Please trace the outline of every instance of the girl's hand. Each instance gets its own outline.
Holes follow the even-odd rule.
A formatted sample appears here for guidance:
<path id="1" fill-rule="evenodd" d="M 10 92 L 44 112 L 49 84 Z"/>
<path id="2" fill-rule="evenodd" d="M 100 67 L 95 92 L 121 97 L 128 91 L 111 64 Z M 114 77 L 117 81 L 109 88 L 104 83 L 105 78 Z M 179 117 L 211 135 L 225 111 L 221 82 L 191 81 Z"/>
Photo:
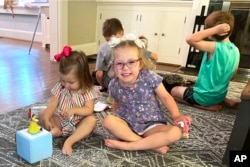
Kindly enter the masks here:
<path id="1" fill-rule="evenodd" d="M 182 136 L 185 138 L 189 138 L 189 127 L 191 123 L 192 119 L 191 121 L 191 117 L 187 116 L 182 116 L 178 117 L 178 118 L 174 120 L 176 125 L 181 128 L 183 133 Z"/>
<path id="2" fill-rule="evenodd" d="M 215 26 L 217 33 L 215 34 L 219 34 L 217 35 L 222 36 L 227 35 L 230 30 L 230 26 L 226 23 L 222 23 L 224 24 L 220 24 L 216 26 Z"/>
<path id="3" fill-rule="evenodd" d="M 180 127 L 179 121 L 180 122 L 185 122 L 189 123 L 189 126 L 191 124 L 192 120 L 193 119 L 189 116 L 182 116 L 175 118 L 174 121 L 175 124 Z"/>
<path id="4" fill-rule="evenodd" d="M 45 120 L 44 124 L 46 129 L 49 131 L 53 128 L 53 127 L 50 121 L 49 120 Z"/>
<path id="5" fill-rule="evenodd" d="M 69 119 L 71 116 L 72 115 L 74 114 L 73 110 L 69 109 L 67 110 L 62 112 L 63 118 L 65 119 Z"/>

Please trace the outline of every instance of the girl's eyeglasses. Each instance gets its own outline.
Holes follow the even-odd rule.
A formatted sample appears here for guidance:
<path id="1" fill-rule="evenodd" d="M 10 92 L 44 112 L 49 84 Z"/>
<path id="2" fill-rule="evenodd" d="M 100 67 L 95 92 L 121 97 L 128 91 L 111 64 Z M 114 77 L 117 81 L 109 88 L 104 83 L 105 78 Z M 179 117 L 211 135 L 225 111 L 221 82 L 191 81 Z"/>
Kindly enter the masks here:
<path id="1" fill-rule="evenodd" d="M 115 67 L 115 68 L 119 69 L 123 69 L 125 65 L 129 68 L 134 68 L 137 64 L 137 62 L 141 60 L 141 58 L 136 60 L 131 60 L 125 63 L 126 62 L 115 62 L 113 63 Z"/>

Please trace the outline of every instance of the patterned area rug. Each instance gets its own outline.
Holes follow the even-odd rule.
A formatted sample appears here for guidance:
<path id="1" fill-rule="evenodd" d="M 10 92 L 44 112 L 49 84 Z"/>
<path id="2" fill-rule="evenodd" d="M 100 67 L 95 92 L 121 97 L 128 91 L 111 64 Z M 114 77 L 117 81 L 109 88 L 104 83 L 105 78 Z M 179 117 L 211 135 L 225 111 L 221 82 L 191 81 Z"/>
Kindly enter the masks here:
<path id="1" fill-rule="evenodd" d="M 163 166 L 172 167 L 205 167 L 209 166 L 218 167 L 222 166 L 222 160 L 234 122 L 236 110 L 224 107 L 223 111 L 217 112 L 212 112 L 198 109 L 178 103 L 181 113 L 191 115 L 193 119 L 190 129 L 189 139 L 182 139 L 179 141 L 170 145 L 170 150 L 166 155 L 162 155 L 149 151 L 122 151 L 108 148 L 104 145 L 103 140 L 105 138 L 112 137 L 103 127 L 101 123 L 104 116 L 112 113 L 109 111 L 95 113 L 98 123 L 97 127 L 89 137 L 74 145 L 74 151 L 72 156 L 65 156 L 60 152 L 65 138 L 57 138 L 53 139 L 53 153 L 52 157 L 41 161 L 34 164 L 30 164 L 17 155 L 16 149 L 15 138 L 16 131 L 27 128 L 29 124 L 27 113 L 29 107 L 40 105 L 46 105 L 49 100 L 43 100 L 45 101 L 25 107 L 19 109 L 0 116 L 0 166 L 8 167 L 9 166 L 28 166 L 26 167 L 32 166 L 71 167 L 165 167 Z M 245 83 L 231 82 L 228 94 L 228 97 L 240 100 L 239 99 L 241 90 L 245 87 Z M 162 107 L 162 109 L 169 123 L 172 124 L 172 120 L 166 108 Z M 182 75 L 185 79 L 195 81 L 195 76 Z M 103 96 L 102 100 L 106 98 Z"/>
<path id="2" fill-rule="evenodd" d="M 240 69 L 239 69 L 233 79 L 234 82 L 247 82 L 248 80 L 249 78 L 250 80 L 250 72 L 248 70 Z M 184 68 L 180 68 L 177 72 L 176 70 L 176 73 L 181 74 L 192 75 L 196 75 L 197 77 L 197 75 L 199 71 L 200 70 L 189 68 L 188 68 L 182 67 Z"/>

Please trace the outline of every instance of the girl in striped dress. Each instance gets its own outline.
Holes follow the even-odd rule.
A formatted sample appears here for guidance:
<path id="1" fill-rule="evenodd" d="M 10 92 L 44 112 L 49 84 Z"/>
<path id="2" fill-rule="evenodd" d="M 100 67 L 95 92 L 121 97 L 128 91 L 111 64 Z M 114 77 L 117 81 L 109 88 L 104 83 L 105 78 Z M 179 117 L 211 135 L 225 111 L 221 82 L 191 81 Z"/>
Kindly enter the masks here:
<path id="1" fill-rule="evenodd" d="M 79 51 L 72 51 L 71 47 L 65 46 L 63 50 L 60 54 L 55 55 L 55 60 L 59 62 L 60 80 L 54 87 L 51 92 L 52 92 L 52 97 L 46 109 L 39 113 L 39 120 L 41 124 L 44 128 L 48 130 L 52 133 L 53 137 L 68 137 L 65 141 L 62 149 L 62 153 L 66 155 L 71 155 L 73 150 L 72 148 L 73 144 L 86 137 L 92 132 L 96 125 L 96 118 L 93 116 L 94 102 L 97 96 L 93 88 L 93 81 L 90 72 L 88 62 L 86 56 L 83 52 Z"/>

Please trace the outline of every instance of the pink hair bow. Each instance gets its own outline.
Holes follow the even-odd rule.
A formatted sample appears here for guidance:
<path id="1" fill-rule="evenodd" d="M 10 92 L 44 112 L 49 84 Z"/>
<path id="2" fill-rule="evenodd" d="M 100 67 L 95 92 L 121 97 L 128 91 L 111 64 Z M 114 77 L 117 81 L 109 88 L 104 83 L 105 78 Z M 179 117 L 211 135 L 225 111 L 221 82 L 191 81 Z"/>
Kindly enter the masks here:
<path id="1" fill-rule="evenodd" d="M 72 50 L 73 49 L 69 46 L 68 45 L 64 46 L 64 47 L 61 53 L 55 55 L 54 58 L 56 61 L 57 62 L 59 62 L 61 57 L 66 56 L 64 57 L 68 57 L 70 54 Z"/>

